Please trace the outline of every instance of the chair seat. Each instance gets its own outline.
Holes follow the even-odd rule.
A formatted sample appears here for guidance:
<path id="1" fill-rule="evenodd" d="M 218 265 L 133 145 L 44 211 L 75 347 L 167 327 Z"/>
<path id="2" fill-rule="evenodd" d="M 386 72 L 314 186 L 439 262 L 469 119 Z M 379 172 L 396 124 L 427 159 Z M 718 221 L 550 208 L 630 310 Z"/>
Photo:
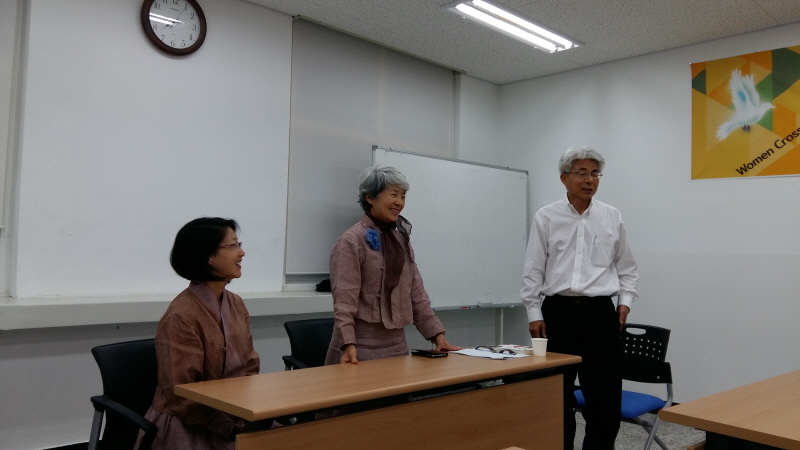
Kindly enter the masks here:
<path id="1" fill-rule="evenodd" d="M 651 395 L 622 390 L 622 397 L 621 418 L 628 419 L 637 417 L 654 410 L 660 410 L 665 406 L 666 402 L 658 397 Z M 574 393 L 576 400 L 576 408 L 583 409 L 586 405 L 584 397 L 581 390 L 576 390 Z"/>
<path id="2" fill-rule="evenodd" d="M 576 406 L 574 406 L 578 409 L 582 409 L 584 408 L 586 404 L 585 399 L 583 395 L 581 390 L 576 390 L 575 389 L 574 394 L 576 401 Z"/>
<path id="3" fill-rule="evenodd" d="M 622 391 L 622 400 L 621 417 L 625 419 L 635 418 L 651 411 L 662 409 L 666 403 L 665 401 L 656 396 L 636 392 L 626 391 Z"/>

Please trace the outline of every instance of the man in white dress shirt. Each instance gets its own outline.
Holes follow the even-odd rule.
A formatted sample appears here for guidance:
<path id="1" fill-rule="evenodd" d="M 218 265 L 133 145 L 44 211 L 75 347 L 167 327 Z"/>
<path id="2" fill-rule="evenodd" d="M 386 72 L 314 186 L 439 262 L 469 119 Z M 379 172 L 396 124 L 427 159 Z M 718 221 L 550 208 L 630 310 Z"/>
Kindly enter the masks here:
<path id="1" fill-rule="evenodd" d="M 531 337 L 548 337 L 548 351 L 582 356 L 581 364 L 566 368 L 564 375 L 564 449 L 573 450 L 575 425 L 573 385 L 578 374 L 586 402 L 583 413 L 586 423 L 583 450 L 613 450 L 620 421 L 620 407 L 622 383 L 619 371 L 619 333 L 638 294 L 635 290 L 638 278 L 637 267 L 627 242 L 626 231 L 619 211 L 611 206 L 593 199 L 598 187 L 605 161 L 597 150 L 585 148 L 569 148 L 559 159 L 560 178 L 566 189 L 566 197 L 537 211 L 530 232 L 523 273 L 522 303 L 526 306 Z M 616 306 L 611 297 L 618 297 Z"/>

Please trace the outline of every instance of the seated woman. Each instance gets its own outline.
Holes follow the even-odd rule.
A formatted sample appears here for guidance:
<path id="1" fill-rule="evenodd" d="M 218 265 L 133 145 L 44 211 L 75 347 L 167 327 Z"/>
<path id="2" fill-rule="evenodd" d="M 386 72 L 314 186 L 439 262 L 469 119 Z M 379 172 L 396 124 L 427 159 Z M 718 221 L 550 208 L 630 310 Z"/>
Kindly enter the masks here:
<path id="1" fill-rule="evenodd" d="M 325 364 L 349 363 L 409 354 L 403 327 L 413 323 L 424 338 L 432 341 L 436 350 L 460 350 L 445 339 L 445 329 L 433 311 L 414 258 L 414 253 L 409 241 L 411 224 L 400 215 L 405 203 L 405 197 L 409 184 L 403 175 L 393 168 L 375 166 L 363 170 L 359 180 L 359 202 L 366 214 L 362 220 L 346 231 L 335 244 L 330 259 L 331 280 L 335 325 Z"/>
<path id="2" fill-rule="evenodd" d="M 190 285 L 173 300 L 158 324 L 155 340 L 158 365 L 158 386 L 150 409 L 145 417 L 158 427 L 158 434 L 152 446 L 154 450 L 168 449 L 175 450 L 234 449 L 233 436 L 244 429 L 244 420 L 175 395 L 172 387 L 179 384 L 259 374 L 260 358 L 254 349 L 249 326 L 249 315 L 241 297 L 226 290 L 226 286 L 232 279 L 241 277 L 241 261 L 245 254 L 236 234 L 238 226 L 235 220 L 203 217 L 189 222 L 177 233 L 169 261 L 177 274 L 190 281 Z"/>

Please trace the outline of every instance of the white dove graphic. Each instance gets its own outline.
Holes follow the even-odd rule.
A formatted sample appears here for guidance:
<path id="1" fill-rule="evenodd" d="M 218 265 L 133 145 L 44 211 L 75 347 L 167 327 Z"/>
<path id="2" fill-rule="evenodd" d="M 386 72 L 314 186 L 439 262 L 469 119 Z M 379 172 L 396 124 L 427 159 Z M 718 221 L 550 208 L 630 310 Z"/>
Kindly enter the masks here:
<path id="1" fill-rule="evenodd" d="M 744 131 L 749 132 L 751 125 L 759 121 L 768 109 L 775 108 L 770 102 L 761 103 L 759 96 L 755 88 L 753 75 L 742 76 L 740 69 L 735 69 L 732 73 L 729 85 L 732 96 L 732 100 L 735 110 L 730 120 L 722 124 L 717 131 L 717 137 L 721 140 L 725 139 L 734 129 L 740 128 Z"/>

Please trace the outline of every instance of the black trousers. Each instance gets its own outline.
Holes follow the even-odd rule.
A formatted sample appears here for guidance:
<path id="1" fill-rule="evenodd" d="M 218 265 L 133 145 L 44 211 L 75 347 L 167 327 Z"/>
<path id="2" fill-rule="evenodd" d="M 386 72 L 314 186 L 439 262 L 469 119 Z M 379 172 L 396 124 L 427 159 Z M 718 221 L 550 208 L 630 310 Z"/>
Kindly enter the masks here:
<path id="1" fill-rule="evenodd" d="M 586 422 L 583 450 L 613 450 L 620 423 L 620 413 L 622 382 L 620 372 L 620 341 L 618 315 L 611 297 L 569 297 L 556 295 L 547 297 L 543 303 L 542 309 L 548 340 L 548 351 L 582 356 L 582 363 L 563 369 L 564 381 L 564 450 L 573 450 L 576 425 L 574 412 L 575 400 L 573 391 L 576 375 L 580 376 L 580 385 L 587 404 L 582 412 Z"/>

